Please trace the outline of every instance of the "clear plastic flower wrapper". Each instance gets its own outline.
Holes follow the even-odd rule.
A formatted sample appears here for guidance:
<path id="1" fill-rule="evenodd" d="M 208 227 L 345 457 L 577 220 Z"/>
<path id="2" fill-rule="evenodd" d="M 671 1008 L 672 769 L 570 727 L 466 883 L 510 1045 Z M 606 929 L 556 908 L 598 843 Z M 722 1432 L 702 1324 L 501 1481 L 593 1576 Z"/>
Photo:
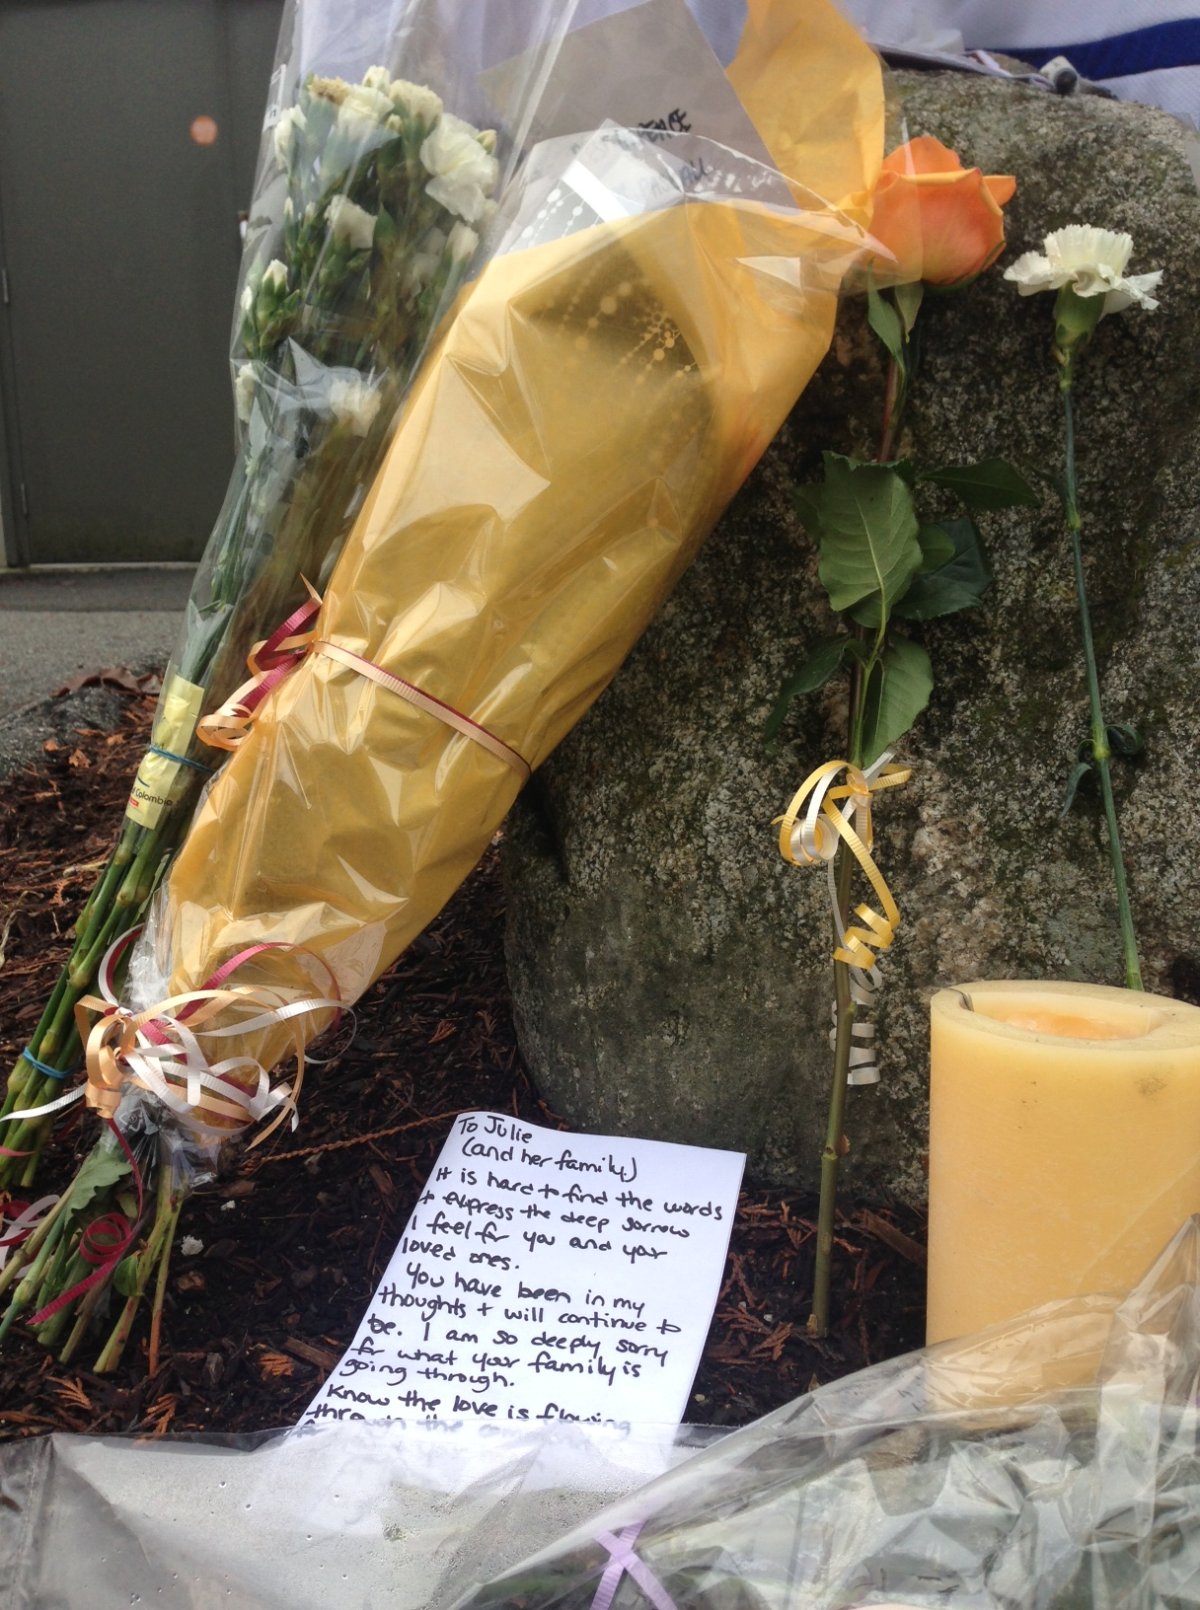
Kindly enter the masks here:
<path id="1" fill-rule="evenodd" d="M 1200 1228 L 1193 1220 L 1129 1298 L 1085 1297 L 1051 1305 L 973 1338 L 891 1360 L 824 1388 L 717 1442 L 697 1427 L 670 1433 L 634 1426 L 626 1437 L 589 1425 L 331 1424 L 300 1433 L 156 1441 L 59 1435 L 10 1444 L 0 1452 L 0 1586 L 12 1610 L 143 1601 L 171 1610 L 194 1610 L 218 1602 L 235 1610 L 324 1610 L 331 1605 L 387 1604 L 393 1610 L 646 1610 L 905 1610 L 1185 1610 L 1200 1600 L 1200 1496 L 1196 1396 L 1200 1383 Z M 1055 1386 L 1064 1362 L 1074 1369 L 1075 1386 Z"/>
<path id="2" fill-rule="evenodd" d="M 317 957 L 351 1002 L 429 921 L 479 857 L 522 783 L 602 690 L 776 430 L 829 344 L 841 276 L 862 245 L 861 226 L 810 186 L 802 192 L 773 168 L 693 134 L 609 128 L 540 145 L 500 210 L 493 251 L 425 367 L 328 588 L 305 656 L 272 693 L 200 808 L 139 951 L 136 1004 L 197 987 L 231 956 L 269 940 L 244 975 L 290 982 Z M 841 99 L 847 74 L 877 70 L 840 41 L 827 62 L 832 94 Z M 256 1039 L 251 1054 L 269 1067 L 291 1029 Z"/>
<path id="3" fill-rule="evenodd" d="M 443 314 L 468 273 L 498 189 L 524 151 L 525 130 L 549 51 L 570 22 L 573 0 L 536 0 L 509 32 L 523 51 L 511 75 L 506 109 L 493 126 L 478 128 L 459 113 L 479 108 L 475 77 L 443 45 L 468 0 L 415 0 L 385 8 L 300 0 L 285 15 L 242 267 L 230 349 L 238 445 L 232 480 L 192 589 L 182 633 L 159 700 L 151 746 L 138 768 L 116 849 L 78 921 L 70 958 L 9 1080 L 4 1116 L 56 1099 L 81 1055 L 73 1008 L 91 989 L 108 948 L 137 921 L 220 753 L 196 741 L 197 724 L 242 681 L 247 651 L 327 577 L 378 466 L 401 400 Z M 32 1180 L 50 1121 L 41 1115 L 5 1126 L 0 1183 Z M 420 26 L 436 12 L 439 28 Z"/>
<path id="4" fill-rule="evenodd" d="M 460 1603 L 462 1610 L 726 1610 L 934 1610 L 1178 1610 L 1200 1603 L 1200 1473 L 1197 1390 L 1200 1385 L 1200 1220 L 1192 1219 L 1128 1298 L 1081 1298 L 1047 1305 L 1006 1325 L 871 1368 L 787 1406 L 696 1457 Z M 1056 1388 L 1066 1364 L 1084 1385 Z"/>

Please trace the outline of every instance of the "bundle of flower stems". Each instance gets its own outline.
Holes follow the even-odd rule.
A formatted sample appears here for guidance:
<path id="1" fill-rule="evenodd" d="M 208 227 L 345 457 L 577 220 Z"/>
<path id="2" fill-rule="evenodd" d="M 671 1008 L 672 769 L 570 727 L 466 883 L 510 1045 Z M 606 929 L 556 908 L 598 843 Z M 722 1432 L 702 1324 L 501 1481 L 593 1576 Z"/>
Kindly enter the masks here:
<path id="1" fill-rule="evenodd" d="M 492 139 L 446 112 L 434 92 L 372 68 L 361 84 L 311 76 L 267 143 L 260 189 L 283 201 L 274 227 L 261 230 L 268 247 L 248 264 L 239 304 L 235 390 L 241 438 L 234 475 L 188 606 L 185 632 L 161 694 L 151 749 L 142 761 L 115 848 L 75 924 L 72 949 L 27 1045 L 10 1073 L 0 1116 L 42 1106 L 58 1098 L 82 1054 L 74 1008 L 93 989 L 104 954 L 139 921 L 221 752 L 196 742 L 197 722 L 242 680 L 247 650 L 303 599 L 305 579 L 318 583 L 327 575 L 380 460 L 397 407 L 435 327 L 471 262 L 498 173 Z M 0 1188 L 32 1184 L 53 1117 L 44 1114 L 7 1124 L 0 1134 Z"/>
<path id="2" fill-rule="evenodd" d="M 0 1276 L 0 1291 L 13 1291 L 2 1327 L 25 1315 L 41 1338 L 74 1347 L 112 1283 L 126 1300 L 99 1366 L 112 1367 L 141 1298 L 153 1292 L 152 1369 L 169 1253 L 183 1195 L 216 1167 L 222 1146 L 259 1118 L 293 1111 L 305 1044 L 353 1002 L 438 912 L 486 847 L 523 781 L 599 695 L 777 429 L 830 343 L 841 277 L 862 249 L 861 198 L 883 153 L 879 65 L 847 23 L 816 0 L 799 27 L 778 0 L 754 0 L 758 54 L 742 97 L 769 149 L 787 152 L 789 179 L 708 140 L 610 128 L 538 149 L 502 201 L 485 267 L 448 320 L 421 370 L 289 673 L 229 702 L 221 718 L 246 730 L 208 790 L 153 905 L 124 982 L 114 968 L 88 1033 L 88 1099 L 105 1117 L 105 1133 L 55 1211 Z M 291 1085 L 273 1083 L 270 1070 L 292 1050 L 299 1069 Z"/>

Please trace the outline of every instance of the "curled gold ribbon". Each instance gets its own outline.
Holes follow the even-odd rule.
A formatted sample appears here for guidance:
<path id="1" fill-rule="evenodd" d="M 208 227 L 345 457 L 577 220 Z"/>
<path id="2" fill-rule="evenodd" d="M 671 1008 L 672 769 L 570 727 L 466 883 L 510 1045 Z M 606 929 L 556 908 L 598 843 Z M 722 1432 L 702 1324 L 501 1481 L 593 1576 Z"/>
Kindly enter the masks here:
<path id="1" fill-rule="evenodd" d="M 815 769 L 796 792 L 784 814 L 778 819 L 780 853 L 790 864 L 803 866 L 826 865 L 831 907 L 838 940 L 832 958 L 850 968 L 850 995 L 855 1008 L 868 1009 L 880 984 L 879 955 L 892 945 L 901 914 L 872 855 L 874 837 L 872 807 L 873 794 L 908 781 L 912 769 L 891 764 L 888 751 L 866 769 L 842 760 L 830 761 Z M 863 902 L 854 908 L 857 925 L 844 926 L 837 895 L 834 861 L 839 840 L 844 842 L 873 888 L 882 912 Z M 857 1085 L 878 1082 L 874 1025 L 857 1014 L 851 1028 L 849 1083 Z M 834 1002 L 831 1044 L 836 1040 L 837 1006 Z M 844 771 L 845 782 L 835 782 Z"/>
<path id="2" fill-rule="evenodd" d="M 833 862 L 839 837 L 845 843 L 867 877 L 883 909 L 882 914 L 864 903 L 855 907 L 855 915 L 865 927 L 847 927 L 833 959 L 867 971 L 879 959 L 874 952 L 889 948 L 901 919 L 893 897 L 871 854 L 874 838 L 872 811 L 872 794 L 904 783 L 911 777 L 911 768 L 888 764 L 890 756 L 885 754 L 867 771 L 843 760 L 830 761 L 815 769 L 800 786 L 780 821 L 779 846 L 783 858 L 795 866 Z M 834 787 L 834 779 L 844 770 L 847 782 Z M 844 813 L 837 802 L 848 800 L 850 809 Z"/>
<path id="3" fill-rule="evenodd" d="M 285 1119 L 297 1127 L 297 1105 L 305 1073 L 304 1037 L 299 1020 L 314 1013 L 346 1011 L 333 973 L 321 957 L 292 944 L 263 942 L 247 947 L 219 966 L 202 988 L 178 993 L 138 1013 L 119 1004 L 112 978 L 121 954 L 142 930 L 134 929 L 114 942 L 97 974 L 101 995 L 84 997 L 75 1006 L 75 1018 L 85 1055 L 85 1082 L 59 1098 L 5 1115 L 4 1123 L 49 1115 L 81 1099 L 110 1123 L 128 1086 L 151 1092 L 196 1134 L 218 1140 L 274 1114 L 251 1144 L 260 1145 Z M 319 997 L 297 987 L 227 983 L 229 978 L 260 953 L 277 950 L 301 951 L 327 973 L 333 994 Z M 297 1068 L 290 1084 L 271 1084 L 268 1068 L 244 1052 L 215 1061 L 200 1042 L 240 1037 L 287 1023 Z M 218 1025 L 211 1021 L 220 1013 L 232 1013 L 232 1020 Z"/>

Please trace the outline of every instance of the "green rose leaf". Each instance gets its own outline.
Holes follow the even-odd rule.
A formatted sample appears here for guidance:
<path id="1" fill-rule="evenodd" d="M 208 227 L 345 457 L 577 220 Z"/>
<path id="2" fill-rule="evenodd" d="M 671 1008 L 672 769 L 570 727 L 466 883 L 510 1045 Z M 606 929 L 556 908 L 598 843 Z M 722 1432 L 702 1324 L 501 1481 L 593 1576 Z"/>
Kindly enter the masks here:
<path id="1" fill-rule="evenodd" d="M 954 539 L 944 525 L 936 523 L 920 525 L 918 532 L 918 538 L 922 551 L 921 573 L 928 573 L 937 571 L 954 559 L 957 551 Z"/>
<path id="2" fill-rule="evenodd" d="M 889 644 L 873 670 L 868 684 L 863 735 L 863 765 L 870 765 L 893 743 L 908 731 L 928 702 L 933 683 L 931 665 L 928 655 L 920 645 L 908 639 L 897 639 Z"/>
<path id="3" fill-rule="evenodd" d="M 868 288 L 868 323 L 898 366 L 902 375 L 906 372 L 907 362 L 905 328 L 900 315 L 892 304 L 884 299 L 872 284 Z"/>
<path id="4" fill-rule="evenodd" d="M 1106 725 L 1106 731 L 1109 748 L 1113 754 L 1125 759 L 1132 759 L 1144 750 L 1145 744 L 1143 736 L 1138 729 L 1128 724 L 1120 723 Z"/>
<path id="5" fill-rule="evenodd" d="M 930 552 L 937 544 L 932 532 L 939 532 L 951 548 L 951 557 L 936 569 L 918 574 L 892 611 L 897 617 L 912 620 L 927 620 L 975 607 L 991 583 L 992 577 L 982 547 L 978 530 L 971 518 L 962 518 L 922 527 L 920 539 L 924 549 L 928 541 Z"/>
<path id="6" fill-rule="evenodd" d="M 832 452 L 824 453 L 825 481 L 820 491 L 817 531 L 820 549 L 819 572 L 834 611 L 843 611 L 876 593 L 881 619 L 886 622 L 893 602 L 902 595 L 923 562 L 911 492 L 900 474 L 890 467 L 856 461 Z"/>
<path id="7" fill-rule="evenodd" d="M 781 685 L 779 694 L 765 724 L 764 740 L 769 750 L 775 751 L 775 740 L 793 700 L 817 691 L 827 683 L 840 668 L 847 656 L 861 659 L 865 652 L 864 646 L 857 639 L 842 636 L 819 641 L 801 667 Z"/>
<path id="8" fill-rule="evenodd" d="M 893 294 L 903 325 L 906 336 L 911 336 L 923 298 L 925 286 L 919 279 L 894 287 Z"/>
<path id="9" fill-rule="evenodd" d="M 1036 506 L 1041 502 L 1038 494 L 1015 468 L 1004 459 L 985 459 L 975 464 L 943 466 L 923 473 L 922 478 L 950 490 L 971 510 L 994 510 L 1017 506 Z"/>

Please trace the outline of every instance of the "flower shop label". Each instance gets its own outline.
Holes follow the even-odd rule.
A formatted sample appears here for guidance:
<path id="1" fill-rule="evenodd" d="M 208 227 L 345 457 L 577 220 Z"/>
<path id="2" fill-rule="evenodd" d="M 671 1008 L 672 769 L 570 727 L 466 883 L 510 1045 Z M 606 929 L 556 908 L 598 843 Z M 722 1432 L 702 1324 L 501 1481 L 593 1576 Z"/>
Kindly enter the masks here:
<path id="1" fill-rule="evenodd" d="M 204 688 L 187 680 L 175 673 L 170 673 L 163 689 L 152 733 L 152 746 L 142 758 L 126 808 L 126 817 L 145 827 L 155 827 L 170 801 L 174 783 L 183 765 L 203 706 Z"/>
<path id="2" fill-rule="evenodd" d="M 561 1133 L 486 1111 L 458 1117 L 352 1344 L 300 1422 L 395 1419 L 418 1423 L 578 1421 L 618 1426 L 679 1423 L 716 1302 L 744 1163 L 743 1154 L 651 1141 Z"/>

